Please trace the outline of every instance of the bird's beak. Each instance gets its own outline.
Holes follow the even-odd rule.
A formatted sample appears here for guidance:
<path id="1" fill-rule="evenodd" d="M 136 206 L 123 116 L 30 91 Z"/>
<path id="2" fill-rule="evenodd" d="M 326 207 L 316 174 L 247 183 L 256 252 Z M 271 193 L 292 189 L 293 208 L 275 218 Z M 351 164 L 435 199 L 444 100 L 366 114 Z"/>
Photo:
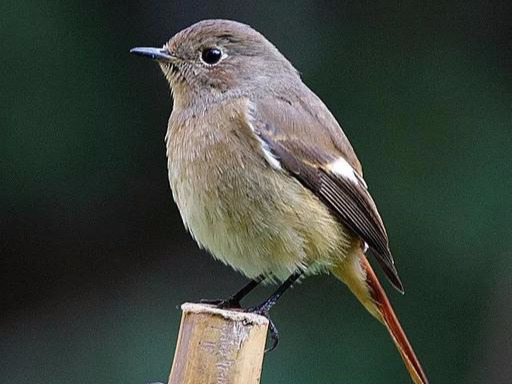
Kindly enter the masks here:
<path id="1" fill-rule="evenodd" d="M 168 50 L 164 48 L 139 47 L 131 48 L 130 52 L 137 55 L 150 58 L 154 60 L 161 61 L 175 61 L 176 57 L 170 54 Z"/>

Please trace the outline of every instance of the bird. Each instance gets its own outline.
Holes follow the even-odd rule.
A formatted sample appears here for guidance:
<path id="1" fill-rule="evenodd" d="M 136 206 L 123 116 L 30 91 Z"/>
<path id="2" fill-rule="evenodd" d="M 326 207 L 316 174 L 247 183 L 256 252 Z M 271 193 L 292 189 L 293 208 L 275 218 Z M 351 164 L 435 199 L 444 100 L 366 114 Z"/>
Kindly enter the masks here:
<path id="1" fill-rule="evenodd" d="M 368 312 L 386 327 L 415 384 L 428 384 L 428 379 L 366 255 L 369 250 L 393 287 L 403 293 L 404 289 L 393 260 L 385 227 L 363 176 L 362 166 L 340 124 L 318 96 L 304 84 L 299 73 L 285 56 L 260 33 L 246 24 L 229 20 L 214 19 L 200 21 L 177 33 L 160 48 L 140 47 L 131 49 L 132 53 L 153 59 L 158 63 L 171 89 L 173 104 L 165 139 L 169 181 L 173 197 L 185 226 L 199 245 L 219 260 L 245 275 L 251 282 L 227 299 L 206 301 L 225 308 L 240 307 L 240 300 L 262 282 L 280 284 L 277 290 L 263 303 L 247 310 L 269 317 L 270 309 L 287 289 L 304 276 L 316 274 L 332 274 L 347 286 Z M 277 329 L 271 320 L 269 328 L 276 347 Z"/>

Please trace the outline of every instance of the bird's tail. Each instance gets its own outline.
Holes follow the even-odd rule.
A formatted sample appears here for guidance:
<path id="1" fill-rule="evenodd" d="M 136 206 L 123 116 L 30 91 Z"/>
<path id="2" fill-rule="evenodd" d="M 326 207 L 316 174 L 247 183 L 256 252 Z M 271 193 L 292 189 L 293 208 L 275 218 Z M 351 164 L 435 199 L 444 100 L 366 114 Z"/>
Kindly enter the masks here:
<path id="1" fill-rule="evenodd" d="M 408 340 L 392 307 L 375 273 L 371 267 L 365 255 L 362 252 L 360 255 L 346 261 L 341 265 L 333 267 L 331 271 L 338 278 L 345 283 L 359 300 L 373 316 L 383 323 L 389 332 L 415 384 L 428 384 L 428 380 L 413 349 Z"/>

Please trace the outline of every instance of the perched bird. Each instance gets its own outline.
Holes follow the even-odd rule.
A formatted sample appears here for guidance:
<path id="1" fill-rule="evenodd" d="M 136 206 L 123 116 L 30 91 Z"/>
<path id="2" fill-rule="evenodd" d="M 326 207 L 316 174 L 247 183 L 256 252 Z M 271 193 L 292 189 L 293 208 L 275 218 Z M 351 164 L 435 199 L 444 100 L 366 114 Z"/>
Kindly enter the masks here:
<path id="1" fill-rule="evenodd" d="M 241 299 L 261 281 L 282 283 L 280 287 L 268 300 L 250 310 L 266 315 L 281 294 L 303 275 L 331 273 L 346 285 L 373 316 L 386 326 L 404 361 L 414 382 L 426 384 L 428 380 L 365 254 L 369 248 L 393 286 L 403 293 L 403 287 L 396 270 L 383 223 L 363 178 L 362 167 L 350 143 L 339 124 L 323 103 L 302 81 L 296 69 L 265 37 L 247 25 L 228 20 L 206 20 L 197 23 L 176 34 L 161 48 L 133 48 L 131 52 L 157 60 L 170 85 L 174 102 L 165 140 L 171 189 L 184 223 L 199 245 L 210 251 L 213 256 L 246 275 L 252 281 L 229 299 L 216 302 L 219 306 L 236 307 Z M 271 322 L 271 331 L 276 339 L 277 331 Z"/>

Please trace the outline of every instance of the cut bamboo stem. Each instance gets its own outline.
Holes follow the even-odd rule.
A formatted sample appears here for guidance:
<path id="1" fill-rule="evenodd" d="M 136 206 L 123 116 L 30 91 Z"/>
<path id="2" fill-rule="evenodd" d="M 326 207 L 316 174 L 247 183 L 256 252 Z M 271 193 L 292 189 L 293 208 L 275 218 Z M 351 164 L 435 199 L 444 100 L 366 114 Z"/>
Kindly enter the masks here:
<path id="1" fill-rule="evenodd" d="M 268 320 L 262 316 L 241 311 L 220 309 L 210 305 L 186 303 L 182 305 L 182 316 L 174 358 L 168 383 L 173 384 L 258 384 L 260 380 L 268 324 Z"/>

